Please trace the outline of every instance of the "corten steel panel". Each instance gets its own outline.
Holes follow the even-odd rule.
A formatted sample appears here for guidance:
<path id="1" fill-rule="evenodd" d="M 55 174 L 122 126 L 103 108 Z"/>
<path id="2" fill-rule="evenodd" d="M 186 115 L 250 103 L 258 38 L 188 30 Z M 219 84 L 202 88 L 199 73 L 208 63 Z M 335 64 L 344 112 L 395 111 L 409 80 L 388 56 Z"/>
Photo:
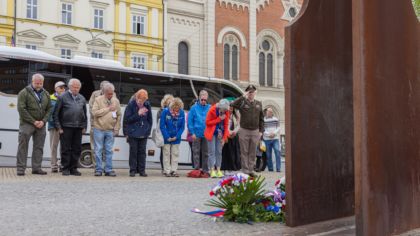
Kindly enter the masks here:
<path id="1" fill-rule="evenodd" d="M 290 227 L 329 219 L 347 216 L 354 214 L 354 168 L 353 145 L 353 98 L 352 75 L 352 43 L 351 0 L 310 0 L 303 3 L 302 10 L 295 22 L 285 28 L 285 82 L 286 104 L 286 146 L 287 212 L 287 223 Z"/>
<path id="2" fill-rule="evenodd" d="M 388 235 L 397 234 L 411 229 L 420 227 L 420 102 L 419 23 L 414 14 L 411 0 L 353 0 L 353 31 L 354 99 L 355 143 L 356 197 L 356 217 L 357 235 Z"/>

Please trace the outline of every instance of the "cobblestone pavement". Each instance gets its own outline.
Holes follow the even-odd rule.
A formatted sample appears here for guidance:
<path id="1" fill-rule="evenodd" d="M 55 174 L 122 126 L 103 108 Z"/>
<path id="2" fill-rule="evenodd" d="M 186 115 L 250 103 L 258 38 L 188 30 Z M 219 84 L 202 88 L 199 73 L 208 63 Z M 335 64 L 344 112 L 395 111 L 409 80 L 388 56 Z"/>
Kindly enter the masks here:
<path id="1" fill-rule="evenodd" d="M 71 176 L 65 177 L 60 174 L 52 174 L 48 168 L 48 176 L 40 176 L 32 175 L 29 168 L 26 175 L 22 177 L 16 176 L 16 168 L 0 168 L 0 235 L 219 235 L 318 235 L 354 235 L 354 218 L 352 217 L 300 227 L 291 228 L 279 223 L 258 223 L 253 225 L 224 222 L 215 222 L 213 218 L 189 212 L 194 208 L 205 210 L 211 210 L 204 204 L 209 198 L 209 189 L 218 181 L 214 179 L 193 179 L 185 177 L 188 171 L 182 169 L 180 178 L 167 178 L 161 176 L 160 170 L 148 170 L 149 178 L 140 177 L 130 178 L 126 169 L 117 170 L 118 177 L 94 177 L 91 169 L 83 169 L 81 177 Z M 266 179 L 267 186 L 271 188 L 278 177 L 278 173 L 266 172 L 262 174 Z"/>

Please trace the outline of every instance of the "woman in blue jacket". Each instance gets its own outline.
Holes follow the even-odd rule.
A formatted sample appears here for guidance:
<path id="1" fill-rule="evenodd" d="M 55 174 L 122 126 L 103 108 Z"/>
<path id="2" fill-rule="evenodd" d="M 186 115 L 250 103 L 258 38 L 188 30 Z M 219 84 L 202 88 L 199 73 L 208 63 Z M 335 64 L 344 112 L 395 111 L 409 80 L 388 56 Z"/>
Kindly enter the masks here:
<path id="1" fill-rule="evenodd" d="M 124 115 L 124 122 L 125 126 L 123 130 L 125 136 L 128 137 L 129 147 L 130 145 L 129 162 L 130 169 L 129 173 L 130 177 L 134 177 L 137 172 L 140 176 L 147 177 L 145 170 L 146 166 L 146 150 L 147 140 L 151 132 L 152 124 L 152 111 L 150 103 L 148 101 L 148 94 L 146 90 L 142 89 L 135 94 L 135 99 L 131 100 L 127 106 Z"/>
<path id="2" fill-rule="evenodd" d="M 179 149 L 179 145 L 181 141 L 181 136 L 185 128 L 185 114 L 183 110 L 184 104 L 180 98 L 176 98 L 169 104 L 168 108 L 163 109 L 160 119 L 160 127 L 164 141 L 163 152 L 164 174 L 167 177 L 179 177 L 177 171 L 178 165 Z"/>

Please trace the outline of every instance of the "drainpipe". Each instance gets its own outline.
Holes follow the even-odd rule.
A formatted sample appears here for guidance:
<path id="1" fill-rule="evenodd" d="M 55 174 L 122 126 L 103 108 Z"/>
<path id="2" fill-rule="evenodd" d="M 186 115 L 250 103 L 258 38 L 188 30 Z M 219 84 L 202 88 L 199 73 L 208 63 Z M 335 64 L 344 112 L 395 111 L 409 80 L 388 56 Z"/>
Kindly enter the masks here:
<path id="1" fill-rule="evenodd" d="M 162 29 L 163 30 L 162 35 L 163 37 L 162 42 L 163 50 L 161 59 L 162 61 L 162 71 L 165 72 L 165 65 L 164 58 L 165 42 L 165 0 L 162 0 L 163 12 Z"/>
<path id="2" fill-rule="evenodd" d="M 14 45 L 12 46 L 16 47 L 17 42 L 16 37 L 16 33 L 17 17 L 17 0 L 14 0 L 14 29 L 13 33 Z"/>

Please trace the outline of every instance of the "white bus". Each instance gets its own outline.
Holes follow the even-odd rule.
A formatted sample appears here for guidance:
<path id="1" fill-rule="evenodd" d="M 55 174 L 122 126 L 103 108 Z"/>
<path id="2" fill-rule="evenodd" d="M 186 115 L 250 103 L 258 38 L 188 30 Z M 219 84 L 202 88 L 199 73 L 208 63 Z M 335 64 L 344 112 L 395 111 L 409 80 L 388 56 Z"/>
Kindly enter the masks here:
<path id="1" fill-rule="evenodd" d="M 227 80 L 171 73 L 157 72 L 125 67 L 120 63 L 115 61 L 82 57 L 77 56 L 73 59 L 64 59 L 53 56 L 44 52 L 21 48 L 0 46 L 0 110 L 1 114 L 0 125 L 0 156 L 15 157 L 17 152 L 19 117 L 17 110 L 17 93 L 30 83 L 33 74 L 40 73 L 45 76 L 44 88 L 51 93 L 55 92 L 53 86 L 58 81 L 68 82 L 69 78 L 76 78 L 83 82 L 80 93 L 88 100 L 94 90 L 99 89 L 100 81 L 107 80 L 114 84 L 116 93 L 122 105 L 122 113 L 132 95 L 139 89 L 146 89 L 149 94 L 149 100 L 153 108 L 153 128 L 156 124 L 156 114 L 160 106 L 160 102 L 165 94 L 172 94 L 183 99 L 186 114 L 200 90 L 205 89 L 209 92 L 209 102 L 214 103 L 222 98 L 242 96 L 243 92 L 238 86 Z M 115 140 L 113 161 L 128 161 L 129 147 L 121 130 L 119 135 Z M 82 141 L 82 154 L 79 162 L 81 167 L 90 167 L 92 163 L 89 140 L 89 134 L 84 134 Z M 186 139 L 187 127 L 183 133 L 180 149 L 179 164 L 191 164 L 191 153 L 189 145 Z M 149 137 L 147 145 L 147 161 L 159 162 L 160 150 Z M 50 160 L 50 151 L 48 131 L 44 148 L 44 160 Z M 28 154 L 32 155 L 32 142 Z"/>

